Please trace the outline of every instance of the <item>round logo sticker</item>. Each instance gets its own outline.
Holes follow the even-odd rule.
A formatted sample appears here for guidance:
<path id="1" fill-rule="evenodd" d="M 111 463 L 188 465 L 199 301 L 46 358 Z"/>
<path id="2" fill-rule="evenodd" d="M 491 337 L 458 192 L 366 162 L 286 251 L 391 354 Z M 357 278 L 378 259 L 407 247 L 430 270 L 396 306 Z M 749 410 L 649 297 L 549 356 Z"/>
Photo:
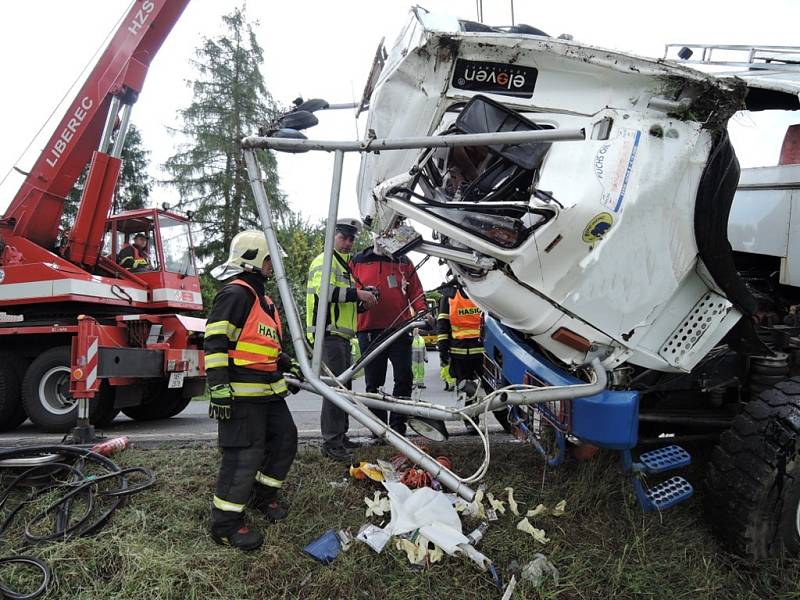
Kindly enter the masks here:
<path id="1" fill-rule="evenodd" d="M 611 214 L 606 212 L 603 212 L 593 217 L 589 222 L 583 231 L 582 237 L 583 241 L 590 244 L 601 240 L 611 227 L 613 223 L 613 218 Z"/>

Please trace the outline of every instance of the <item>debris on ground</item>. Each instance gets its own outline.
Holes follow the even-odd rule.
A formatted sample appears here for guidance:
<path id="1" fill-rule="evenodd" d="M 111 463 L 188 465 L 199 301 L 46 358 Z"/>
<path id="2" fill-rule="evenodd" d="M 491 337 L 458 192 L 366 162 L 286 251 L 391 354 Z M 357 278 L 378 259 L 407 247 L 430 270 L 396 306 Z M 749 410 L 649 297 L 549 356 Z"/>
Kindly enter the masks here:
<path id="1" fill-rule="evenodd" d="M 562 500 L 557 503 L 551 514 L 557 517 L 565 515 L 566 504 L 566 500 Z"/>
<path id="2" fill-rule="evenodd" d="M 360 462 L 360 465 L 350 465 L 349 472 L 350 476 L 359 480 L 370 479 L 377 482 L 381 482 L 385 479 L 384 474 L 379 465 L 374 464 L 367 462 Z"/>
<path id="3" fill-rule="evenodd" d="M 526 518 L 534 518 L 542 515 L 547 512 L 547 507 L 543 504 L 539 503 L 534 509 L 529 510 L 526 514 Z"/>
<path id="4" fill-rule="evenodd" d="M 365 524 L 360 529 L 356 537 L 360 541 L 365 543 L 377 553 L 380 553 L 389 541 L 391 537 L 391 535 L 385 532 L 383 529 L 371 524 Z"/>
<path id="5" fill-rule="evenodd" d="M 518 508 L 518 504 L 514 497 L 514 491 L 513 487 L 507 487 L 503 489 L 508 493 L 508 501 L 509 507 L 512 513 L 516 516 L 520 516 Z"/>
<path id="6" fill-rule="evenodd" d="M 366 513 L 366 517 L 374 516 L 383 516 L 390 511 L 390 501 L 388 497 L 382 496 L 382 492 L 375 490 L 373 498 L 365 497 L 364 501 L 367 506 Z"/>
<path id="7" fill-rule="evenodd" d="M 328 529 L 320 536 L 308 544 L 303 550 L 306 553 L 316 560 L 327 565 L 337 558 L 342 549 L 340 540 L 334 529 Z"/>
<path id="8" fill-rule="evenodd" d="M 554 583 L 557 587 L 559 580 L 559 571 L 546 556 L 540 553 L 536 553 L 531 561 L 526 564 L 521 566 L 517 561 L 512 561 L 509 566 L 509 571 L 520 574 L 521 580 L 529 583 L 535 587 L 540 587 L 548 575 L 552 577 Z"/>
<path id="9" fill-rule="evenodd" d="M 505 504 L 500 500 L 495 499 L 492 493 L 487 493 L 486 496 L 493 510 L 497 513 L 501 514 L 505 514 Z"/>
<path id="10" fill-rule="evenodd" d="M 517 524 L 517 529 L 526 533 L 529 533 L 538 543 L 545 544 L 549 542 L 549 540 L 546 536 L 545 531 L 532 526 L 527 517 Z"/>

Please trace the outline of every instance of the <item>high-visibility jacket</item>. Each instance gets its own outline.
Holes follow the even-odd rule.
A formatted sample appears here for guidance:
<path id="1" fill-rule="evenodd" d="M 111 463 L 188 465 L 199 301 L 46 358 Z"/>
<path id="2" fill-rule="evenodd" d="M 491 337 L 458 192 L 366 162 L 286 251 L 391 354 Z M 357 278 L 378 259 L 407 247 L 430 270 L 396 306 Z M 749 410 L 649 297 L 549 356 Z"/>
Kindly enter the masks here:
<path id="1" fill-rule="evenodd" d="M 122 267 L 132 271 L 135 270 L 144 270 L 150 268 L 150 264 L 146 254 L 143 253 L 137 246 L 126 243 L 117 255 L 117 263 Z"/>
<path id="2" fill-rule="evenodd" d="M 483 345 L 481 331 L 482 317 L 480 309 L 470 300 L 463 295 L 456 289 L 450 298 L 445 293 L 440 301 L 439 312 L 437 319 L 437 343 L 442 364 L 448 364 L 451 358 L 468 357 L 483 354 Z"/>
<path id="3" fill-rule="evenodd" d="M 215 299 L 206 327 L 204 343 L 207 382 L 210 387 L 221 384 L 230 384 L 235 398 L 250 401 L 274 399 L 286 395 L 288 390 L 277 364 L 282 351 L 281 341 L 282 331 L 280 317 L 271 299 L 263 293 L 263 285 L 256 274 L 243 274 L 220 290 Z"/>
<path id="4" fill-rule="evenodd" d="M 328 295 L 329 307 L 325 328 L 325 333 L 339 336 L 349 339 L 355 337 L 357 318 L 357 292 L 354 281 L 350 274 L 345 267 L 349 259 L 349 255 L 334 252 L 340 257 L 341 261 L 334 256 L 331 261 L 330 286 Z M 307 335 L 310 341 L 314 337 L 321 285 L 324 254 L 320 254 L 312 262 L 309 268 L 306 301 L 306 313 Z"/>

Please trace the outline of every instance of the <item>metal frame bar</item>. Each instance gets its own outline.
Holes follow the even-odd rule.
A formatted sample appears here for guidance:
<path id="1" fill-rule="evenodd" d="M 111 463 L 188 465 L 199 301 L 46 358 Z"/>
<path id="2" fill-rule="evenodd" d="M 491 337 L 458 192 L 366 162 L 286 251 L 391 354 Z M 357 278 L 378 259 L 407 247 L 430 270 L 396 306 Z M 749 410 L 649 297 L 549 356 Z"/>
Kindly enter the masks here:
<path id="1" fill-rule="evenodd" d="M 327 320 L 329 311 L 329 305 L 331 289 L 330 282 L 331 265 L 333 259 L 335 228 L 338 215 L 338 210 L 343 164 L 343 151 L 337 150 L 334 156 L 334 166 L 331 187 L 329 209 L 325 235 L 322 274 L 314 335 L 314 341 L 312 359 L 312 370 L 317 377 L 320 372 L 321 360 Z"/>

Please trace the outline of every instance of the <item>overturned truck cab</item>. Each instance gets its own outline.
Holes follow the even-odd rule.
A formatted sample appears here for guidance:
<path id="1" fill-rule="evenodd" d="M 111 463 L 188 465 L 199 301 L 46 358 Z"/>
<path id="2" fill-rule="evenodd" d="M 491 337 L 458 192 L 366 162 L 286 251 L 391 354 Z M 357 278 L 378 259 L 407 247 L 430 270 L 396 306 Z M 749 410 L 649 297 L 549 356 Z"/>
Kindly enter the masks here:
<path id="1" fill-rule="evenodd" d="M 763 104 L 764 91 L 739 78 L 713 76 L 673 61 L 647 59 L 554 38 L 530 27 L 498 28 L 436 16 L 417 8 L 390 52 L 379 51 L 361 104 L 370 110 L 358 184 L 361 210 L 388 253 L 413 248 L 446 261 L 459 284 L 486 314 L 486 385 L 490 393 L 508 386 L 569 386 L 592 381 L 592 360 L 608 373 L 607 389 L 595 395 L 508 408 L 517 434 L 530 440 L 555 465 L 566 458 L 570 444 L 591 444 L 620 451 L 638 501 L 645 510 L 663 510 L 692 496 L 693 486 L 677 475 L 644 486 L 644 476 L 658 477 L 689 464 L 690 454 L 677 444 L 633 455 L 642 436 L 682 435 L 720 439 L 709 466 L 706 500 L 712 524 L 732 549 L 750 558 L 800 549 L 800 479 L 794 476 L 800 430 L 800 381 L 794 352 L 800 347 L 799 291 L 778 280 L 766 263 L 731 250 L 727 228 L 741 171 L 726 128 L 730 117 L 753 102 Z M 454 143 L 378 152 L 372 140 L 496 135 L 481 144 Z M 524 143 L 508 143 L 507 132 L 550 132 Z M 755 452 L 765 464 L 756 473 L 746 456 Z"/>

